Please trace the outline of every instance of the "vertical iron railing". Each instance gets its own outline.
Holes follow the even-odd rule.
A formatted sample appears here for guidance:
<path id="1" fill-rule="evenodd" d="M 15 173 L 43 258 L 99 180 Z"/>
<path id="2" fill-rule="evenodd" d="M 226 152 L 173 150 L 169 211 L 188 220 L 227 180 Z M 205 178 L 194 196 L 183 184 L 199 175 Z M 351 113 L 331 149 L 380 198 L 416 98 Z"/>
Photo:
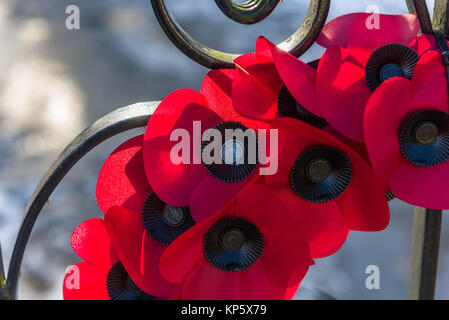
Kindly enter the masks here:
<path id="1" fill-rule="evenodd" d="M 415 300 L 432 300 L 435 296 L 439 251 L 442 217 L 442 210 L 435 210 L 416 207 L 414 213 L 414 218 L 412 234 L 410 265 L 410 272 L 408 294 L 408 299 Z M 410 12 L 416 12 L 420 18 L 421 28 L 421 33 L 433 34 L 433 29 L 440 30 L 445 35 L 447 35 L 448 27 L 448 18 L 449 0 L 435 0 L 433 23 L 432 24 L 425 0 L 407 0 L 407 4 Z"/>

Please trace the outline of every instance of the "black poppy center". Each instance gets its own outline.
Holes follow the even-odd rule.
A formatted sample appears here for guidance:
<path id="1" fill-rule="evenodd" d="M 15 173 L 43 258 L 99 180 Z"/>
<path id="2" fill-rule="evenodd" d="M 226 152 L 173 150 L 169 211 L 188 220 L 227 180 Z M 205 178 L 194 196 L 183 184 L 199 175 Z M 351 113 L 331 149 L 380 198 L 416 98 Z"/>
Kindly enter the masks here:
<path id="1" fill-rule="evenodd" d="M 152 300 L 156 299 L 155 297 L 147 294 L 138 287 L 132 280 L 121 263 L 117 262 L 112 266 L 107 275 L 106 284 L 108 294 L 111 300 Z"/>
<path id="2" fill-rule="evenodd" d="M 245 148 L 243 144 L 239 141 L 235 139 L 230 139 L 225 142 L 222 146 L 221 151 L 221 156 L 224 163 L 230 165 L 238 165 L 243 163 L 244 162 L 245 154 Z"/>
<path id="3" fill-rule="evenodd" d="M 241 181 L 248 177 L 256 168 L 258 163 L 258 145 L 257 136 L 254 130 L 250 129 L 238 122 L 227 121 L 219 124 L 205 132 L 204 137 L 204 141 L 202 144 L 202 162 L 208 172 L 217 179 L 229 183 Z"/>
<path id="4" fill-rule="evenodd" d="M 244 270 L 250 267 L 258 260 L 262 253 L 264 246 L 264 240 L 262 235 L 258 228 L 252 223 L 240 218 L 224 218 L 213 225 L 204 238 L 204 242 L 203 246 L 204 254 L 208 261 L 215 267 L 221 270 L 231 272 L 236 272 Z"/>
<path id="5" fill-rule="evenodd" d="M 187 217 L 186 214 L 186 210 L 182 207 L 175 207 L 168 205 L 167 204 L 164 208 L 163 213 L 163 219 L 168 226 L 174 227 L 178 227 L 184 224 L 185 221 Z"/>
<path id="6" fill-rule="evenodd" d="M 332 166 L 330 162 L 326 159 L 324 158 L 319 158 L 309 161 L 309 162 L 306 167 L 306 174 L 309 179 L 313 182 L 317 182 L 315 183 L 321 182 L 327 178 L 331 173 L 332 171 Z"/>
<path id="7" fill-rule="evenodd" d="M 393 77 L 405 77 L 405 74 L 400 65 L 394 63 L 390 63 L 382 67 L 379 73 L 380 80 L 383 82 Z"/>
<path id="8" fill-rule="evenodd" d="M 243 231 L 237 228 L 231 228 L 221 233 L 220 238 L 220 243 L 221 247 L 225 250 L 232 251 L 236 251 L 240 249 L 244 243 L 246 238 L 245 239 L 245 235 Z"/>
<path id="9" fill-rule="evenodd" d="M 163 244 L 168 245 L 172 242 L 179 236 L 195 224 L 195 223 L 191 215 L 189 207 L 179 207 L 171 206 L 165 203 L 153 192 L 148 197 L 145 202 L 142 212 L 143 222 L 145 229 L 153 239 Z"/>
<path id="10" fill-rule="evenodd" d="M 413 115 L 406 121 L 401 130 L 399 139 L 402 153 L 405 158 L 412 163 L 418 166 L 422 166 L 427 167 L 432 166 L 446 162 L 449 158 L 449 117 L 448 113 L 438 110 L 424 110 Z"/>
<path id="11" fill-rule="evenodd" d="M 290 172 L 290 182 L 293 189 L 298 196 L 308 201 L 320 203 L 329 201 L 335 199 L 345 191 L 349 184 L 352 177 L 352 167 L 350 161 L 344 152 L 332 147 L 321 146 L 314 147 L 300 154 Z"/>
<path id="12" fill-rule="evenodd" d="M 424 146 L 427 145 L 431 144 L 437 139 L 439 131 L 437 126 L 435 123 L 427 121 L 422 121 L 424 122 L 419 123 L 414 129 L 413 133 L 415 141 L 419 144 Z"/>
<path id="13" fill-rule="evenodd" d="M 278 113 L 280 117 L 287 117 L 294 118 L 309 124 L 317 128 L 321 129 L 325 128 L 328 124 L 326 120 L 315 115 L 310 112 L 295 100 L 295 98 L 291 95 L 286 86 L 283 86 L 279 92 L 277 101 L 278 105 Z"/>
<path id="14" fill-rule="evenodd" d="M 414 67 L 416 66 L 419 58 L 418 54 L 411 48 L 402 44 L 392 43 L 383 46 L 375 50 L 370 57 L 365 67 L 365 73 L 367 84 L 372 91 L 373 91 L 383 82 L 393 77 L 402 77 L 412 79 Z"/>

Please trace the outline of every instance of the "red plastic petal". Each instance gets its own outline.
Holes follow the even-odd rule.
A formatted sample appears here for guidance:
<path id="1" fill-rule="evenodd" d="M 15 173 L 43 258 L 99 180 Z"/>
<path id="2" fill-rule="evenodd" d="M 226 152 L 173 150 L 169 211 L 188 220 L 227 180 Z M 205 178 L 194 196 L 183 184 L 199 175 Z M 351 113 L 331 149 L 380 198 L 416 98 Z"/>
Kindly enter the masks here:
<path id="1" fill-rule="evenodd" d="M 284 206 L 274 190 L 266 186 L 258 184 L 254 184 L 242 191 L 236 201 L 235 216 L 242 218 L 254 224 L 258 227 L 264 238 L 264 248 L 263 253 L 260 259 L 266 271 L 268 277 L 272 283 L 282 288 L 290 287 L 300 282 L 306 273 L 310 263 L 310 251 L 308 245 L 295 222 L 289 214 L 288 209 Z M 277 219 L 272 219 L 275 214 Z"/>
<path id="2" fill-rule="evenodd" d="M 315 90 L 315 86 L 316 70 L 307 64 L 301 61 L 292 55 L 280 49 L 275 45 L 262 37 L 258 41 L 258 45 L 270 48 L 276 68 L 282 80 L 294 98 L 305 108 L 310 112 L 318 116 L 323 116 L 323 110 L 317 105 L 317 96 Z"/>
<path id="3" fill-rule="evenodd" d="M 175 283 L 182 283 L 186 275 L 196 267 L 204 260 L 203 249 L 203 238 L 212 226 L 220 219 L 221 215 L 216 215 L 192 227 L 181 235 L 173 242 L 166 249 L 160 260 L 159 268 L 162 275 L 168 280 Z"/>
<path id="4" fill-rule="evenodd" d="M 349 51 L 341 47 L 330 47 L 321 58 L 317 73 L 317 85 L 316 87 L 319 105 L 322 110 L 326 119 L 331 126 L 346 137 L 358 141 L 363 141 L 363 131 L 362 124 L 364 111 L 371 92 L 366 83 L 364 68 L 359 65 Z"/>
<path id="5" fill-rule="evenodd" d="M 380 183 L 372 170 L 369 166 L 360 156 L 346 148 L 345 152 L 351 162 L 352 168 L 352 178 L 345 192 L 335 200 L 347 224 L 351 230 L 360 231 L 379 231 L 385 229 L 389 223 L 389 208 L 385 193 L 385 183 Z"/>
<path id="6" fill-rule="evenodd" d="M 142 152 L 143 136 L 142 135 L 133 138 L 120 145 L 106 160 L 100 172 L 97 183 L 96 194 L 98 205 L 104 214 L 111 206 L 122 206 L 131 210 L 140 211 L 147 197 L 151 192 L 151 189 L 144 173 L 144 169 Z"/>
<path id="7" fill-rule="evenodd" d="M 349 147 L 359 155 L 367 162 L 370 163 L 370 161 L 366 145 L 364 142 L 356 141 L 348 138 L 341 134 L 336 130 L 334 129 L 329 125 L 327 127 L 322 130 L 327 132 L 337 139 L 345 144 Z"/>
<path id="8" fill-rule="evenodd" d="M 269 279 L 266 272 L 261 264 L 257 263 L 247 270 L 240 272 L 225 272 L 215 268 L 206 261 L 204 261 L 194 269 L 186 278 L 183 288 L 182 299 L 189 300 L 202 300 L 206 299 L 211 300 L 278 300 L 291 298 L 293 289 L 289 288 L 283 288 L 272 284 Z"/>
<path id="9" fill-rule="evenodd" d="M 273 63 L 260 63 L 254 53 L 250 53 L 241 56 L 235 59 L 236 71 L 232 87 L 232 98 L 234 106 L 237 112 L 246 117 L 253 119 L 264 121 L 268 121 L 277 117 L 277 95 L 282 86 L 282 82 L 279 77 Z"/>
<path id="10" fill-rule="evenodd" d="M 388 208 L 384 194 L 384 184 L 378 182 L 368 164 L 359 156 L 347 146 L 327 133 L 296 120 L 283 118 L 272 122 L 272 128 L 279 130 L 279 169 L 277 175 L 265 177 L 265 182 L 279 186 L 280 184 L 289 187 L 289 173 L 296 159 L 305 148 L 315 146 L 329 146 L 342 150 L 348 157 L 352 163 L 353 171 L 353 178 L 347 190 L 337 199 L 340 210 L 349 228 L 354 230 L 375 229 L 385 227 L 388 222 Z M 372 199 L 380 200 L 374 204 Z M 308 137 L 300 140 L 296 137 Z M 369 202 L 364 198 L 371 197 Z M 365 183 L 370 180 L 370 184 Z"/>
<path id="11" fill-rule="evenodd" d="M 382 182 L 387 182 L 391 176 L 398 168 L 402 157 L 399 142 L 398 133 L 402 124 L 413 109 L 411 102 L 411 82 L 404 78 L 392 78 L 383 83 L 373 94 L 368 104 L 364 118 L 364 132 L 365 140 L 373 169 L 378 179 Z"/>
<path id="12" fill-rule="evenodd" d="M 206 106 L 206 101 L 200 93 L 190 89 L 181 89 L 170 94 L 164 99 L 151 117 L 145 134 L 143 152 L 145 169 L 148 180 L 153 189 L 161 200 L 173 206 L 183 206 L 188 205 L 190 196 L 196 186 L 203 178 L 206 173 L 201 163 L 201 138 L 204 131 L 223 121 L 221 118 Z M 185 147 L 190 149 L 190 155 L 187 160 L 190 164 L 185 163 L 175 164 L 171 158 L 173 147 L 185 140 L 170 141 L 170 135 L 176 129 L 183 129 L 183 132 L 189 134 Z M 200 122 L 201 128 L 192 129 L 194 120 Z"/>
<path id="13" fill-rule="evenodd" d="M 221 69 L 217 70 L 213 70 L 208 73 L 204 79 L 201 88 L 201 92 L 204 96 L 209 108 L 221 117 L 225 121 L 236 121 L 250 128 L 265 128 L 268 126 L 266 123 L 246 118 L 238 114 L 233 105 L 232 96 L 233 81 L 237 71 L 232 69 Z"/>
<path id="14" fill-rule="evenodd" d="M 306 149 L 316 144 L 317 139 L 323 142 L 322 135 L 329 136 L 329 135 L 317 129 L 312 127 L 301 121 L 291 118 L 280 118 L 271 122 L 270 130 L 277 130 L 278 134 L 278 139 L 277 143 L 278 147 L 278 153 L 277 157 L 278 163 L 278 169 L 274 175 L 268 175 L 264 176 L 264 180 L 269 184 L 272 184 L 280 186 L 290 184 L 290 171 L 301 152 Z M 267 149 L 270 149 L 272 141 L 269 141 L 270 143 Z M 303 137 L 300 139 L 297 137 Z"/>
<path id="15" fill-rule="evenodd" d="M 151 295 L 159 297 L 169 297 L 177 294 L 180 290 L 179 286 L 164 279 L 159 272 L 159 264 L 160 258 L 167 246 L 163 245 L 152 239 L 144 229 L 141 215 L 139 213 L 118 207 L 113 207 L 105 214 L 105 224 L 110 235 L 112 242 L 121 262 L 132 279 L 140 289 Z"/>
<path id="16" fill-rule="evenodd" d="M 72 248 L 81 259 L 87 262 L 109 268 L 117 261 L 117 257 L 111 245 L 111 241 L 104 224 L 103 220 L 96 218 L 92 218 L 81 223 L 73 232 L 70 240 Z"/>
<path id="17" fill-rule="evenodd" d="M 448 93 L 446 75 L 446 70 L 442 63 L 442 56 L 440 52 L 434 51 L 429 51 L 422 56 L 414 70 L 414 73 L 412 83 L 412 90 L 413 104 L 421 107 L 438 109 L 448 113 Z"/>
<path id="18" fill-rule="evenodd" d="M 393 193 L 400 199 L 410 204 L 431 209 L 440 209 L 442 210 L 449 209 L 449 188 L 447 188 L 447 184 L 449 177 L 449 162 L 444 163 L 433 167 L 417 167 L 410 163 L 404 160 L 400 167 L 390 180 L 390 186 Z"/>
<path id="19" fill-rule="evenodd" d="M 209 175 L 204 178 L 193 193 L 190 202 L 190 208 L 193 219 L 198 223 L 206 219 L 220 211 L 238 195 L 240 191 L 248 185 L 254 182 L 259 176 L 258 172 L 259 168 L 255 168 L 257 169 L 248 177 L 242 181 L 238 182 L 230 183 L 223 182 Z"/>
<path id="20" fill-rule="evenodd" d="M 356 47 L 368 48 L 373 50 L 380 46 L 390 43 L 400 43 L 408 45 L 416 36 L 420 28 L 419 22 L 416 16 L 411 14 L 399 15 L 393 15 L 366 13 L 353 13 L 341 16 L 332 20 L 325 25 L 317 41 L 317 43 L 324 47 L 329 48 L 334 45 L 342 46 L 347 48 Z M 376 19 L 380 24 L 376 27 Z"/>
<path id="21" fill-rule="evenodd" d="M 410 45 L 411 48 L 415 50 L 418 54 L 420 56 L 421 56 L 430 50 L 434 50 L 438 49 L 437 41 L 436 40 L 434 35 L 430 34 L 421 34 L 420 36 L 415 39 L 414 40 Z"/>
<path id="22" fill-rule="evenodd" d="M 289 212 L 290 216 L 294 219 L 300 234 L 307 240 L 312 258 L 323 258 L 331 255 L 339 250 L 346 240 L 349 234 L 349 229 L 338 207 L 334 201 L 319 204 L 306 201 L 297 196 L 295 192 L 288 186 L 283 188 L 274 188 L 275 192 Z"/>
<path id="23" fill-rule="evenodd" d="M 70 268 L 65 276 L 63 284 L 63 296 L 64 300 L 110 300 L 106 287 L 106 280 L 109 269 L 105 267 L 91 264 L 84 262 L 80 262 Z"/>

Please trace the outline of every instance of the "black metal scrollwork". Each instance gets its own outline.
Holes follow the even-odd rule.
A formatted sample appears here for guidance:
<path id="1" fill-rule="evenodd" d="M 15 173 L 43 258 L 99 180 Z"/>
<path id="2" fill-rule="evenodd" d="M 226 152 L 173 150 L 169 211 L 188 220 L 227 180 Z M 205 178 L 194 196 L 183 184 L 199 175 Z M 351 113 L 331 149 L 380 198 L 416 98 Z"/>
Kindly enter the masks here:
<path id="1" fill-rule="evenodd" d="M 281 0 L 249 0 L 243 3 L 239 3 L 232 0 L 215 0 L 216 4 L 225 15 L 229 18 L 239 23 L 246 24 L 253 24 L 263 20 L 273 11 L 280 1 Z"/>
<path id="2" fill-rule="evenodd" d="M 0 289 L 0 299 L 5 298 L 14 299 L 16 296 L 18 278 L 24 252 L 33 227 L 43 207 L 56 187 L 73 166 L 87 153 L 102 142 L 122 132 L 136 128 L 146 126 L 151 115 L 156 108 L 159 102 L 146 102 L 144 103 L 139 103 L 118 109 L 99 119 L 87 128 L 66 147 L 41 180 L 30 200 L 20 229 L 16 240 L 9 267 L 6 288 Z"/>
<path id="3" fill-rule="evenodd" d="M 161 26 L 169 39 L 174 43 L 176 47 L 193 60 L 202 65 L 212 69 L 223 68 L 234 68 L 233 60 L 240 55 L 216 50 L 209 47 L 190 36 L 175 20 L 165 5 L 165 0 L 151 0 L 154 12 Z M 330 0 L 310 0 L 309 9 L 306 16 L 301 25 L 290 37 L 278 45 L 281 49 L 289 52 L 298 58 L 301 55 L 314 43 L 326 21 L 328 15 L 330 4 Z M 271 13 L 280 0 L 250 0 L 241 4 L 231 0 L 216 0 L 217 5 L 227 16 L 237 22 L 246 24 L 255 23 L 262 20 Z"/>

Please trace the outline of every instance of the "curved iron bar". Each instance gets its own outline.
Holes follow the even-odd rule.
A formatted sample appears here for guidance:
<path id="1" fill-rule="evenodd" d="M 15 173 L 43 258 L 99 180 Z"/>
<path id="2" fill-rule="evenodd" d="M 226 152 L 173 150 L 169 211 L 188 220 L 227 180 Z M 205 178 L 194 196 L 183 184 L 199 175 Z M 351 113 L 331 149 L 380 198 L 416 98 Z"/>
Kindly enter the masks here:
<path id="1" fill-rule="evenodd" d="M 33 227 L 43 207 L 56 187 L 63 178 L 78 161 L 87 153 L 97 145 L 109 138 L 125 131 L 140 127 L 146 126 L 151 115 L 160 102 L 144 102 L 127 106 L 116 110 L 99 119 L 87 128 L 70 143 L 51 166 L 38 185 L 29 202 L 23 222 L 17 236 L 9 267 L 6 285 L 6 290 L 0 291 L 0 297 L 15 299 L 17 291 L 17 286 L 20 268 L 25 249 Z"/>
<path id="2" fill-rule="evenodd" d="M 2 256 L 1 243 L 0 245 L 0 300 L 5 300 L 10 298 L 7 289 L 5 288 L 6 286 L 6 277 L 5 277 L 3 261 Z"/>
<path id="3" fill-rule="evenodd" d="M 421 32 L 427 34 L 433 34 L 433 29 L 432 22 L 428 8 L 425 0 L 406 0 L 407 6 L 409 10 L 410 13 L 416 13 L 417 16 L 419 20 L 421 27 Z"/>
<path id="4" fill-rule="evenodd" d="M 193 60 L 202 65 L 212 69 L 223 68 L 234 68 L 233 60 L 240 55 L 225 52 L 213 49 L 198 41 L 191 36 L 177 23 L 165 5 L 165 0 L 151 0 L 153 10 L 162 28 L 168 37 L 178 49 Z M 289 52 L 298 58 L 301 55 L 314 43 L 325 23 L 328 15 L 331 0 L 310 0 L 309 9 L 306 16 L 301 25 L 290 37 L 277 46 L 282 49 Z"/>
<path id="5" fill-rule="evenodd" d="M 281 0 L 249 0 L 244 3 L 238 3 L 232 0 L 215 0 L 216 4 L 225 15 L 229 18 L 236 22 L 243 24 L 253 24 L 261 21 L 271 14 L 271 13 L 279 3 Z"/>

